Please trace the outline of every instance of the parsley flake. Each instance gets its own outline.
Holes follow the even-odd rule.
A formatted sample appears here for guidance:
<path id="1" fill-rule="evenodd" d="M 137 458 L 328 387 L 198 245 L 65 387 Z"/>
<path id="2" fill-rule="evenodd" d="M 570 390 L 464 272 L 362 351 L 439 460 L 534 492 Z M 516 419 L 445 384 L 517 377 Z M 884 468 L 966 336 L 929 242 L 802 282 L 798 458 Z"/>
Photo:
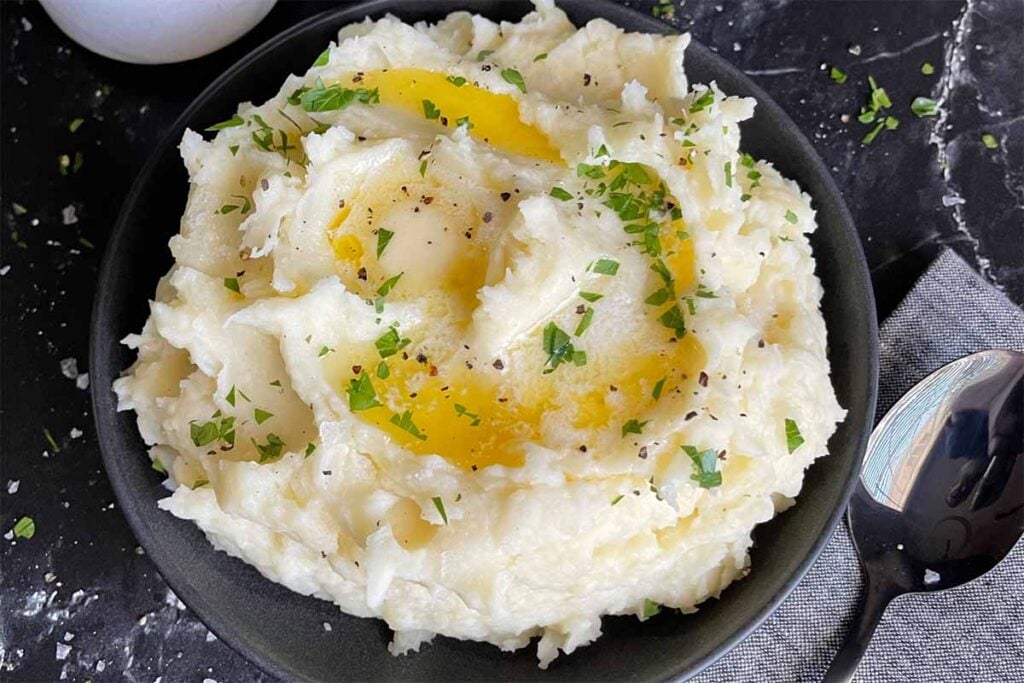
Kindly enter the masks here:
<path id="1" fill-rule="evenodd" d="M 446 81 L 452 84 L 456 87 L 461 87 L 467 83 L 467 79 L 461 76 L 447 76 Z"/>
<path id="2" fill-rule="evenodd" d="M 34 536 L 36 530 L 36 526 L 34 521 L 31 517 L 23 516 L 14 524 L 13 531 L 15 537 L 28 540 Z"/>
<path id="3" fill-rule="evenodd" d="M 346 391 L 349 398 L 349 407 L 353 412 L 371 409 L 382 405 L 377 399 L 376 393 L 369 375 L 364 370 L 357 379 L 350 379 L 349 386 Z"/>
<path id="4" fill-rule="evenodd" d="M 317 446 L 313 442 L 309 442 L 306 447 L 304 457 L 307 458 L 315 452 Z"/>
<path id="5" fill-rule="evenodd" d="M 661 377 L 656 383 L 653 388 L 652 393 L 652 398 L 657 402 L 660 398 L 666 381 L 666 377 Z"/>
<path id="6" fill-rule="evenodd" d="M 624 494 L 619 494 L 612 499 L 611 504 L 613 506 L 614 506 L 618 503 L 624 498 Z"/>
<path id="7" fill-rule="evenodd" d="M 425 117 L 429 120 L 438 120 L 442 114 L 440 110 L 431 100 L 425 99 L 421 101 Z"/>
<path id="8" fill-rule="evenodd" d="M 584 351 L 579 351 L 575 349 L 568 334 L 558 327 L 555 323 L 551 322 L 543 330 L 542 348 L 548 355 L 543 373 L 548 374 L 552 372 L 562 363 L 572 362 L 578 366 L 586 365 L 586 355 Z"/>
<path id="9" fill-rule="evenodd" d="M 259 453 L 259 463 L 261 464 L 267 461 L 280 457 L 285 446 L 280 437 L 272 433 L 268 433 L 266 437 L 266 444 L 258 444 L 254 439 L 250 439 Z"/>
<path id="10" fill-rule="evenodd" d="M 377 236 L 377 242 L 376 253 L 378 260 L 379 260 L 391 240 L 394 235 L 394 232 L 383 228 L 379 228 Z"/>
<path id="11" fill-rule="evenodd" d="M 219 131 L 228 128 L 240 126 L 244 124 L 244 121 L 237 113 L 229 119 L 213 125 L 205 129 L 207 131 Z"/>
<path id="12" fill-rule="evenodd" d="M 256 407 L 254 410 L 254 419 L 258 425 L 273 417 L 273 414 L 260 408 Z"/>
<path id="13" fill-rule="evenodd" d="M 578 337 L 582 335 L 589 327 L 592 321 L 594 313 L 593 307 L 587 307 L 575 330 L 574 335 Z"/>
<path id="14" fill-rule="evenodd" d="M 223 281 L 224 287 L 236 293 L 241 293 L 238 278 L 234 277 L 226 277 Z"/>
<path id="15" fill-rule="evenodd" d="M 448 518 L 445 509 L 443 501 L 441 497 L 433 497 L 432 501 L 434 505 L 441 517 L 445 525 L 448 525 Z"/>
<path id="16" fill-rule="evenodd" d="M 407 410 L 400 415 L 396 414 L 392 415 L 390 422 L 420 440 L 427 440 L 427 435 L 421 432 L 419 428 L 413 423 L 411 411 Z"/>
<path id="17" fill-rule="evenodd" d="M 506 68 L 501 71 L 501 75 L 504 80 L 518 88 L 523 93 L 527 93 L 525 82 L 520 72 L 512 68 Z"/>
<path id="18" fill-rule="evenodd" d="M 378 88 L 368 89 L 364 88 L 350 89 L 337 84 L 327 87 L 318 77 L 314 87 L 301 95 L 300 100 L 302 108 L 307 112 L 319 112 L 343 110 L 355 102 L 366 104 L 376 104 L 380 102 Z"/>
<path id="19" fill-rule="evenodd" d="M 69 131 L 74 134 L 81 126 L 84 123 L 84 119 L 80 118 L 75 118 L 70 122 L 69 127 Z"/>
<path id="20" fill-rule="evenodd" d="M 604 295 L 598 293 L 583 291 L 579 292 L 579 296 L 586 301 L 593 303 L 601 299 Z"/>
<path id="21" fill-rule="evenodd" d="M 836 66 L 832 66 L 829 73 L 830 78 L 835 82 L 839 84 L 845 83 L 847 79 L 847 74 Z"/>
<path id="22" fill-rule="evenodd" d="M 928 62 L 926 62 L 921 65 L 920 72 L 925 75 L 930 75 L 934 73 L 935 69 L 933 65 Z"/>
<path id="23" fill-rule="evenodd" d="M 649 599 L 645 599 L 644 602 L 642 614 L 644 619 L 652 617 L 660 613 L 662 608 L 659 604 Z"/>
<path id="24" fill-rule="evenodd" d="M 545 60 L 548 56 L 548 52 L 544 52 L 537 55 L 533 58 L 533 62 L 537 62 Z"/>
<path id="25" fill-rule="evenodd" d="M 621 430 L 622 437 L 624 437 L 628 434 L 642 434 L 643 429 L 649 422 L 649 420 L 641 421 L 634 419 L 630 419 L 622 425 Z"/>
<path id="26" fill-rule="evenodd" d="M 937 115 L 939 111 L 938 106 L 936 101 L 925 97 L 916 97 L 911 104 L 911 109 L 914 114 L 920 118 Z"/>
<path id="27" fill-rule="evenodd" d="M 481 418 L 478 414 L 471 412 L 463 405 L 457 403 L 453 405 L 455 411 L 458 416 L 465 416 L 471 420 L 470 425 L 474 427 L 479 425 L 481 422 Z"/>
<path id="28" fill-rule="evenodd" d="M 707 449 L 699 452 L 694 446 L 681 446 L 684 451 L 692 461 L 693 469 L 691 480 L 696 481 L 701 488 L 711 488 L 721 485 L 722 481 L 721 472 L 717 471 L 718 458 L 714 449 Z"/>
<path id="29" fill-rule="evenodd" d="M 376 376 L 380 379 L 387 379 L 390 375 L 390 371 L 386 362 L 382 360 L 378 364 L 376 371 Z"/>
<path id="30" fill-rule="evenodd" d="M 805 441 L 801 434 L 797 424 L 793 419 L 785 418 L 785 429 L 788 452 L 791 454 L 801 446 Z"/>
<path id="31" fill-rule="evenodd" d="M 785 220 L 792 224 L 796 224 L 798 222 L 798 218 L 796 214 L 791 210 L 787 210 L 785 216 Z"/>
<path id="32" fill-rule="evenodd" d="M 590 270 L 593 272 L 604 275 L 613 276 L 617 274 L 620 265 L 618 261 L 611 259 L 601 258 L 593 264 Z"/>
<path id="33" fill-rule="evenodd" d="M 314 67 L 320 67 L 325 66 L 329 63 L 330 53 L 330 47 L 328 47 L 319 55 L 315 61 L 312 66 Z"/>
<path id="34" fill-rule="evenodd" d="M 550 196 L 563 201 L 570 201 L 573 195 L 563 188 L 559 187 L 553 187 L 550 191 Z"/>
<path id="35" fill-rule="evenodd" d="M 411 341 L 407 338 L 401 338 L 394 326 L 392 326 L 380 337 L 374 343 L 382 360 L 396 354 L 407 346 Z"/>

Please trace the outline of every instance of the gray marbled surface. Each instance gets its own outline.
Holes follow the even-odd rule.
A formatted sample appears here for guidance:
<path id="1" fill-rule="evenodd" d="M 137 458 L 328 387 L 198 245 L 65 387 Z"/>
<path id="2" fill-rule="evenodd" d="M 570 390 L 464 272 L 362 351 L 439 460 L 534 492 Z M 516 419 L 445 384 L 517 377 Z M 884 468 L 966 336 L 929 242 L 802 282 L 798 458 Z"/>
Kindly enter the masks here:
<path id="1" fill-rule="evenodd" d="M 146 68 L 123 65 L 90 54 L 63 36 L 35 3 L 5 2 L 0 3 L 2 39 L 2 251 L 0 255 L 2 382 L 0 449 L 0 560 L 0 677 L 9 680 L 249 681 L 263 676 L 211 635 L 164 585 L 119 514 L 100 462 L 85 384 L 88 323 L 93 284 L 105 240 L 127 188 L 167 126 L 202 88 L 247 51 L 294 22 L 329 7 L 331 3 L 282 3 L 251 34 L 220 52 L 185 65 Z M 791 114 L 832 169 L 856 219 L 872 270 L 880 316 L 892 310 L 943 244 L 951 247 L 1019 304 L 1024 300 L 1024 4 L 1017 0 L 918 1 L 688 0 L 675 3 L 666 21 L 693 34 L 755 79 Z M 888 90 L 901 125 L 865 147 L 860 141 L 867 128 L 856 120 L 870 74 Z M 919 120 L 907 108 L 916 95 L 937 99 L 942 114 Z M 17 540 L 8 530 L 25 514 L 36 520 L 35 537 Z M 82 153 L 82 170 L 64 177 L 58 171 L 58 156 Z M 821 64 L 837 65 L 850 75 L 845 84 L 832 83 Z M 85 123 L 73 134 L 67 125 L 80 116 Z M 935 65 L 932 76 L 920 73 L 924 61 Z M 653 2 L 627 2 L 647 13 Z M 995 137 L 995 149 L 981 142 L 985 133 Z"/>

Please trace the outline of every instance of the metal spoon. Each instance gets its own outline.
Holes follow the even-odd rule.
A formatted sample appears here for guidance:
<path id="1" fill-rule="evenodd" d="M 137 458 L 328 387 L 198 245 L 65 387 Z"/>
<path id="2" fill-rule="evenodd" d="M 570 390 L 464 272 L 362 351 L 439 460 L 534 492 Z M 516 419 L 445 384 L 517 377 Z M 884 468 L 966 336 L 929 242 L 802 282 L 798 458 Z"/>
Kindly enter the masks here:
<path id="1" fill-rule="evenodd" d="M 928 376 L 903 396 L 877 425 L 869 441 L 863 470 L 848 511 L 849 526 L 867 578 L 866 595 L 850 632 L 825 676 L 826 683 L 850 681 L 890 600 L 904 593 L 938 591 L 961 585 L 988 572 L 1012 549 L 1024 531 L 1024 353 L 996 350 L 977 353 L 952 362 Z"/>

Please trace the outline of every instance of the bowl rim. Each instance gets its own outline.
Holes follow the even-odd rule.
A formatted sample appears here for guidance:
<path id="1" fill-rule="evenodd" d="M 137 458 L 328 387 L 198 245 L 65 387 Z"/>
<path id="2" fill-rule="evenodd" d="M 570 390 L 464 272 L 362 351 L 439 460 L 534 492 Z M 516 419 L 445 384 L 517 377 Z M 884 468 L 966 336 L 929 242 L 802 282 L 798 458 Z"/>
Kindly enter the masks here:
<path id="1" fill-rule="evenodd" d="M 686 49 L 687 59 L 694 52 L 720 72 L 727 73 L 747 90 L 746 96 L 755 98 L 758 107 L 781 121 L 798 149 L 796 154 L 809 163 L 811 173 L 821 180 L 824 192 L 832 197 L 841 223 L 850 229 L 840 231 L 856 258 L 852 265 L 866 312 L 868 377 L 866 391 L 861 407 L 866 420 L 849 437 L 854 443 L 855 457 L 836 504 L 806 556 L 783 584 L 749 620 L 691 664 L 675 666 L 668 680 L 685 680 L 700 673 L 752 634 L 783 602 L 818 559 L 844 515 L 860 471 L 874 415 L 878 384 L 879 361 L 878 336 L 874 295 L 867 261 L 850 211 L 830 172 L 813 146 L 784 110 L 758 85 L 735 66 L 693 38 Z M 107 243 L 99 270 L 90 323 L 89 369 L 106 368 L 99 345 L 111 307 L 108 293 L 121 248 L 130 233 L 130 214 L 167 149 L 177 144 L 182 130 L 201 107 L 253 61 L 316 26 L 337 23 L 336 30 L 370 16 L 378 17 L 409 0 L 371 0 L 333 7 L 290 26 L 244 55 L 207 86 L 172 123 L 139 172 L 123 201 Z M 194 592 L 185 578 L 167 571 L 146 545 L 149 539 L 147 525 L 139 511 L 123 503 L 139 493 L 128 486 L 124 478 L 114 475 L 118 462 L 105 434 L 115 426 L 104 424 L 116 414 L 116 404 L 108 381 L 92 381 L 90 391 L 102 460 L 121 510 L 137 540 L 151 556 L 157 572 L 198 618 L 236 653 L 270 675 L 285 680 L 297 679 L 297 673 L 242 642 L 244 638 L 214 609 L 196 608 L 188 601 Z M 677 28 L 612 0 L 585 0 L 589 12 L 618 26 L 619 20 L 628 19 L 632 24 L 625 30 L 665 34 L 681 34 Z M 437 12 L 452 12 L 461 7 L 484 4 L 479 0 L 456 0 Z M 470 7 L 470 11 L 481 11 L 481 7 Z"/>

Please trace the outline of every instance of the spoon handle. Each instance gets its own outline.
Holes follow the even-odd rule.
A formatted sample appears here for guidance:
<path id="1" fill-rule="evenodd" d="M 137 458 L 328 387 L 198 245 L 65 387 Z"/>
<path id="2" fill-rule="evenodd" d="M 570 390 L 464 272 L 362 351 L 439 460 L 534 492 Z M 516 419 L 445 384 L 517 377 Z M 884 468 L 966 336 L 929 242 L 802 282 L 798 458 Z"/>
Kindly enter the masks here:
<path id="1" fill-rule="evenodd" d="M 858 665 L 869 645 L 873 634 L 889 602 L 904 591 L 888 583 L 875 583 L 869 575 L 869 583 L 863 605 L 854 617 L 854 621 L 843 643 L 823 679 L 823 683 L 848 683 L 852 681 Z"/>

